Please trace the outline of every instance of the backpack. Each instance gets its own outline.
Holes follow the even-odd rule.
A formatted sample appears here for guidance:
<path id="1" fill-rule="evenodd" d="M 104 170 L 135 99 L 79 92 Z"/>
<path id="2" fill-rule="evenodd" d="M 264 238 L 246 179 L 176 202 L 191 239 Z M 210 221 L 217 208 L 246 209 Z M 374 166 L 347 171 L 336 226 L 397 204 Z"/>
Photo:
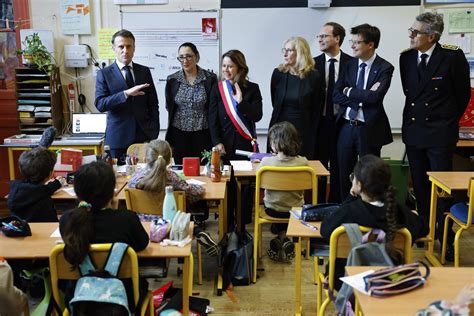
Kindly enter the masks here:
<path id="1" fill-rule="evenodd" d="M 342 225 L 345 229 L 352 246 L 352 248 L 347 259 L 346 266 L 394 266 L 394 265 L 385 248 L 385 231 L 378 229 L 373 229 L 363 236 L 357 224 L 344 224 Z M 351 286 L 345 283 L 343 283 L 335 299 L 335 305 L 338 315 L 353 315 L 352 305 L 351 305 L 350 301 L 353 296 L 353 290 Z M 373 242 L 369 242 L 369 236 L 376 233 L 377 239 Z"/>
<path id="2" fill-rule="evenodd" d="M 70 307 L 73 315 L 131 315 L 128 304 L 127 295 L 123 282 L 117 277 L 123 258 L 129 246 L 124 243 L 117 242 L 112 245 L 103 268 L 98 270 L 88 254 L 80 266 L 80 272 L 81 276 L 77 282 L 72 300 L 70 302 Z"/>

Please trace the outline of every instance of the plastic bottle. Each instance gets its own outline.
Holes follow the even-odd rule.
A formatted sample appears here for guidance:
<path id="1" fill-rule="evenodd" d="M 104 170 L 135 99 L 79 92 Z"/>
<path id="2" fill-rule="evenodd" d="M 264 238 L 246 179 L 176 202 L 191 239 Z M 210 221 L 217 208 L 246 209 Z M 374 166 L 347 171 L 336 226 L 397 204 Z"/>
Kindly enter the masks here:
<path id="1" fill-rule="evenodd" d="M 104 152 L 102 156 L 102 161 L 103 161 L 112 165 L 113 167 L 113 160 L 111 156 L 110 147 L 109 145 L 104 145 Z"/>
<path id="2" fill-rule="evenodd" d="M 214 182 L 220 182 L 221 178 L 220 156 L 220 154 L 216 147 L 213 147 L 212 149 L 211 162 L 210 166 L 211 172 L 210 171 L 211 181 Z"/>
<path id="3" fill-rule="evenodd" d="M 171 222 L 176 214 L 177 213 L 177 209 L 176 202 L 173 192 L 173 187 L 171 186 L 166 186 L 165 191 L 165 195 L 163 203 L 163 218 L 168 221 Z"/>

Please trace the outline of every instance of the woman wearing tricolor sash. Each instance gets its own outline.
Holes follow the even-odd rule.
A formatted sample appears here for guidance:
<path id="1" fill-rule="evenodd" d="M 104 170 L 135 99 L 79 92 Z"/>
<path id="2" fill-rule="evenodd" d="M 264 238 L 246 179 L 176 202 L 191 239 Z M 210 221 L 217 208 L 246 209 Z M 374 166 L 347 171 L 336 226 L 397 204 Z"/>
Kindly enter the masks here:
<path id="1" fill-rule="evenodd" d="M 236 149 L 255 152 L 259 149 L 256 139 L 255 123 L 262 119 L 262 98 L 258 85 L 247 80 L 248 68 L 244 55 L 239 50 L 230 50 L 222 56 L 222 80 L 212 87 L 209 109 L 209 126 L 212 144 L 223 154 L 223 159 L 226 164 L 231 160 L 242 160 L 248 158 L 243 156 L 235 155 Z M 253 191 L 252 186 L 246 185 L 241 187 L 242 197 L 242 221 L 241 225 L 251 222 Z M 235 204 L 235 181 L 230 181 L 228 191 L 228 225 L 232 228 L 235 223 L 233 217 Z"/>

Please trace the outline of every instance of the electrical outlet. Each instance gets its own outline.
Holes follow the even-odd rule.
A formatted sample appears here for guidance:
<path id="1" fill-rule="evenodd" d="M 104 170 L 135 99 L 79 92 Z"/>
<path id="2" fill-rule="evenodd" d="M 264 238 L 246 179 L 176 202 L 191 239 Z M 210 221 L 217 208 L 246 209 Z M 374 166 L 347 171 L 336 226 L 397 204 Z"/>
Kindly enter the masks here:
<path id="1" fill-rule="evenodd" d="M 108 66 L 109 64 L 109 60 L 100 60 L 96 63 L 98 63 L 98 67 L 94 65 L 93 66 L 93 76 L 96 77 L 99 70 L 100 69 L 102 69 Z"/>

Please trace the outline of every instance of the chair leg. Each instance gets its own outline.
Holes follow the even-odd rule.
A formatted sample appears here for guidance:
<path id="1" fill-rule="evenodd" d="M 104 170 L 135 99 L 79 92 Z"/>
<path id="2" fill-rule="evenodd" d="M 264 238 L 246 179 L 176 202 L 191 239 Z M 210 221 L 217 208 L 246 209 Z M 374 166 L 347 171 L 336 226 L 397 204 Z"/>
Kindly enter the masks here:
<path id="1" fill-rule="evenodd" d="M 257 275 L 258 252 L 259 236 L 259 226 L 258 219 L 255 219 L 254 232 L 254 238 L 253 261 L 253 273 L 252 278 L 253 276 L 253 283 L 256 283 Z"/>
<path id="2" fill-rule="evenodd" d="M 464 230 L 465 229 L 461 227 L 456 233 L 455 235 L 454 244 L 454 267 L 459 267 L 459 241 L 461 234 Z"/>
<path id="3" fill-rule="evenodd" d="M 189 295 L 192 295 L 193 286 L 194 264 L 194 258 L 191 252 L 189 260 L 189 283 L 187 286 L 189 287 Z M 186 285 L 184 284 L 183 284 L 183 289 Z M 183 268 L 185 268 L 185 265 L 183 265 Z"/>
<path id="4" fill-rule="evenodd" d="M 319 257 L 315 256 L 313 258 L 313 280 L 314 284 L 317 284 L 318 281 L 319 269 L 318 261 Z"/>
<path id="5" fill-rule="evenodd" d="M 447 242 L 447 235 L 448 225 L 450 217 L 448 214 L 445 219 L 443 234 L 442 248 L 440 261 L 442 265 L 444 265 L 446 260 L 445 261 Z"/>
<path id="6" fill-rule="evenodd" d="M 197 257 L 198 263 L 197 261 L 198 267 L 198 284 L 201 285 L 202 285 L 202 248 L 198 241 L 196 239 L 197 249 Z"/>
<path id="7" fill-rule="evenodd" d="M 260 225 L 259 224 L 259 228 L 258 232 L 259 232 L 258 236 L 259 248 L 258 248 L 259 250 L 258 255 L 259 253 L 259 258 L 262 258 L 263 254 L 263 247 L 262 238 L 263 240 L 262 234 L 263 236 L 262 230 Z"/>
<path id="8" fill-rule="evenodd" d="M 306 254 L 305 256 L 306 260 L 309 260 L 310 256 L 310 241 L 309 237 L 306 241 Z"/>
<path id="9" fill-rule="evenodd" d="M 319 311 L 321 308 L 322 303 L 323 287 L 323 277 L 320 275 L 318 275 L 317 290 L 317 312 L 319 315 Z"/>

